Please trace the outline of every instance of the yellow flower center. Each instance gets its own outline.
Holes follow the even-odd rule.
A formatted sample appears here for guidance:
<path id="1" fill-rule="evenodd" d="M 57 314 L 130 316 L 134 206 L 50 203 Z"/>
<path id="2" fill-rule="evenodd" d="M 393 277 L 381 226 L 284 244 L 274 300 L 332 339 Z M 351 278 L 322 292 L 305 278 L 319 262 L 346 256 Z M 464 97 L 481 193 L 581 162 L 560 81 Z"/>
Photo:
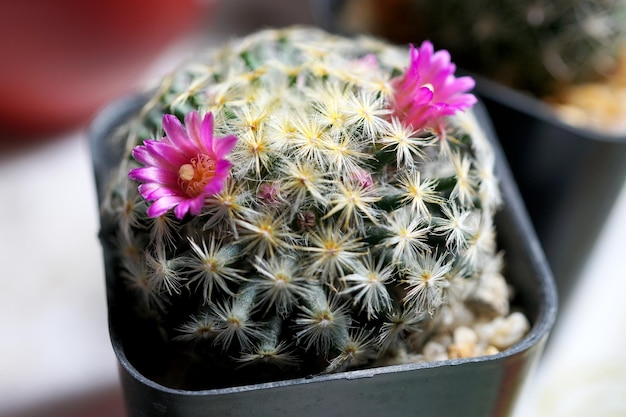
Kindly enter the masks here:
<path id="1" fill-rule="evenodd" d="M 190 197 L 195 197 L 203 193 L 205 187 L 214 176 L 215 174 L 216 161 L 208 155 L 199 154 L 188 163 L 183 165 L 179 169 L 179 184 L 182 190 Z"/>

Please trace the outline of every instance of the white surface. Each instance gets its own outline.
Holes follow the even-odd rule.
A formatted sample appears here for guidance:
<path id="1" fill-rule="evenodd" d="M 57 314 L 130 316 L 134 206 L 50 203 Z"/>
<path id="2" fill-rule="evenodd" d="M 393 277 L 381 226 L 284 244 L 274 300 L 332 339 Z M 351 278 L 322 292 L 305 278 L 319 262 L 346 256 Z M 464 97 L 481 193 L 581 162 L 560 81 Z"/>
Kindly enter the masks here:
<path id="1" fill-rule="evenodd" d="M 0 410 L 38 399 L 44 399 L 117 381 L 116 363 L 108 340 L 102 259 L 97 236 L 97 215 L 96 200 L 86 140 L 83 135 L 77 133 L 16 157 L 0 159 L 0 193 L 2 200 L 0 207 Z"/>
<path id="2" fill-rule="evenodd" d="M 515 417 L 626 417 L 626 185 L 620 195 L 582 273 L 581 280 L 566 308 L 560 312 L 561 316 L 535 377 L 529 381 L 523 394 Z"/>

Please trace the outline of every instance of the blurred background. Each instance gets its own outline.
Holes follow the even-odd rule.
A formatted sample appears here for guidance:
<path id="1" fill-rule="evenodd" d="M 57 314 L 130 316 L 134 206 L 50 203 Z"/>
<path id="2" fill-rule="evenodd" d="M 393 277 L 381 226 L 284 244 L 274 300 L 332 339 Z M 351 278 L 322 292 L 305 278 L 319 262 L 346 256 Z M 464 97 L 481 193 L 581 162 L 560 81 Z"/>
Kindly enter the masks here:
<path id="1" fill-rule="evenodd" d="M 90 121 L 107 102 L 145 86 L 200 50 L 263 27 L 318 23 L 314 1 L 259 0 L 111 0 L 103 2 L 29 0 L 0 2 L 0 196 L 0 417 L 53 416 L 124 416 L 123 402 L 118 382 L 117 363 L 108 339 L 102 256 L 97 236 L 99 224 L 86 132 Z M 515 417 L 626 416 L 626 303 L 622 302 L 626 289 L 626 191 L 624 185 L 581 273 L 580 283 L 563 311 L 543 360 L 523 391 Z"/>

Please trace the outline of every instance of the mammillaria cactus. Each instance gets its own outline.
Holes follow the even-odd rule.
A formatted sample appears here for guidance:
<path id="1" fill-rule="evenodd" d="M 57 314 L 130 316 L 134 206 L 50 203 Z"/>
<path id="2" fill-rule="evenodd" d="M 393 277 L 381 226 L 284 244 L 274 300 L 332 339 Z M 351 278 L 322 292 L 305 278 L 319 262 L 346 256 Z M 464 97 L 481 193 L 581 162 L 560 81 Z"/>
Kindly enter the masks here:
<path id="1" fill-rule="evenodd" d="M 426 41 L 418 47 L 398 48 L 368 37 L 351 39 L 329 35 L 317 29 L 294 27 L 255 33 L 184 65 L 165 79 L 137 117 L 128 122 L 118 136 L 127 151 L 110 183 L 102 208 L 104 232 L 114 236 L 118 274 L 132 295 L 133 309 L 159 328 L 163 341 L 207 378 L 196 386 L 209 387 L 281 379 L 405 361 L 441 358 L 441 346 L 448 357 L 480 355 L 506 348 L 520 339 L 528 326 L 523 316 L 509 313 L 508 290 L 502 274 L 503 255 L 498 252 L 493 217 L 501 202 L 497 180 L 493 174 L 494 154 L 473 113 L 472 79 L 455 77 L 449 54 Z M 514 330 L 499 331 L 506 320 Z"/>

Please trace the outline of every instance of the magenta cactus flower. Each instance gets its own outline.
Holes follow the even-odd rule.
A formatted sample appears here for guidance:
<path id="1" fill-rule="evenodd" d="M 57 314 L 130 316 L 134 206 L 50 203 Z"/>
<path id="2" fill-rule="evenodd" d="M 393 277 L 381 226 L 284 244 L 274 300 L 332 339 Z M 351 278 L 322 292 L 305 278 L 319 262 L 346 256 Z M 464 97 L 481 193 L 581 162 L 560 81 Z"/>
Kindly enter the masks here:
<path id="1" fill-rule="evenodd" d="M 163 115 L 163 126 L 166 136 L 161 140 L 146 140 L 143 145 L 136 146 L 132 152 L 133 158 L 145 166 L 130 170 L 129 176 L 132 180 L 140 182 L 139 192 L 148 201 L 153 201 L 147 211 L 148 216 L 157 218 L 173 208 L 176 218 L 181 219 L 188 213 L 195 215 L 200 213 L 207 197 L 218 193 L 222 190 L 225 179 L 228 177 L 231 164 L 225 157 L 235 146 L 237 139 L 233 134 L 219 138 L 213 137 L 213 114 L 208 112 L 202 120 L 197 112 L 190 112 L 185 117 L 185 128 L 174 115 L 168 114 Z"/>
<path id="2" fill-rule="evenodd" d="M 447 50 L 434 51 L 432 43 L 425 40 L 417 50 L 412 44 L 410 50 L 410 65 L 404 74 L 393 79 L 394 99 L 392 103 L 394 114 L 406 123 L 417 129 L 436 127 L 443 117 L 453 115 L 458 111 L 462 111 L 473 106 L 476 102 L 475 95 L 466 93 L 475 86 L 474 80 L 468 76 L 456 78 L 454 74 L 456 67 L 450 60 L 450 55 Z"/>

